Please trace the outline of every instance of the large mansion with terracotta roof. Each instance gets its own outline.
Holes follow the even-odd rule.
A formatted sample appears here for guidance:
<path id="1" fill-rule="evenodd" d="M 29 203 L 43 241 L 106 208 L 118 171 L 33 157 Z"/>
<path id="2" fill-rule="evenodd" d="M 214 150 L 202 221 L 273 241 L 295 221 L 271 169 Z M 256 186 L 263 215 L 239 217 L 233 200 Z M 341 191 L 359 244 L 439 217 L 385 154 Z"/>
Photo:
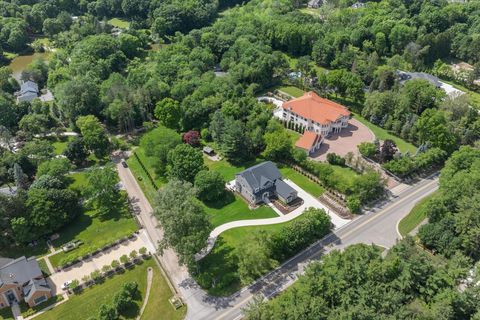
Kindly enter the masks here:
<path id="1" fill-rule="evenodd" d="M 339 104 L 319 96 L 314 92 L 311 91 L 298 98 L 287 101 L 283 103 L 281 112 L 276 113 L 277 117 L 286 122 L 293 122 L 296 127 L 305 128 L 304 135 L 297 141 L 296 146 L 306 150 L 309 154 L 319 149 L 324 137 L 332 133 L 337 133 L 348 126 L 348 122 L 351 114 L 347 108 Z"/>

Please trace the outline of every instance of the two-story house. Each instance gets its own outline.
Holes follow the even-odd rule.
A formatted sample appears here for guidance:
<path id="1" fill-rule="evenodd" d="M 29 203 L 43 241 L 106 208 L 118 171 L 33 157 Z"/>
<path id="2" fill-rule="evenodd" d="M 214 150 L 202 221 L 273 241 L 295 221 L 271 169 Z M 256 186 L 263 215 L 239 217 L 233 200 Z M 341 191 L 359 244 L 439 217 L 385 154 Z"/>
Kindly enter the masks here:
<path id="1" fill-rule="evenodd" d="M 0 309 L 22 301 L 24 301 L 31 307 L 35 306 L 47 300 L 51 297 L 51 289 L 44 278 L 38 263 L 34 257 L 29 258 L 21 257 L 11 261 L 0 267 Z"/>
<path id="2" fill-rule="evenodd" d="M 248 201 L 253 204 L 257 204 L 268 201 L 270 197 L 275 196 L 284 203 L 288 204 L 297 198 L 297 191 L 281 179 L 282 177 L 278 169 L 274 163 L 270 161 L 266 161 L 251 167 L 237 174 L 235 180 L 235 189 Z"/>
<path id="3" fill-rule="evenodd" d="M 299 139 L 296 146 L 305 150 L 310 154 L 315 151 L 318 150 L 325 137 L 332 133 L 337 133 L 348 126 L 348 122 L 351 114 L 347 108 L 337 103 L 319 96 L 314 92 L 311 91 L 298 98 L 287 101 L 283 103 L 281 113 L 277 112 L 275 115 L 285 122 L 292 122 L 294 125 L 305 129 L 304 136 Z"/>

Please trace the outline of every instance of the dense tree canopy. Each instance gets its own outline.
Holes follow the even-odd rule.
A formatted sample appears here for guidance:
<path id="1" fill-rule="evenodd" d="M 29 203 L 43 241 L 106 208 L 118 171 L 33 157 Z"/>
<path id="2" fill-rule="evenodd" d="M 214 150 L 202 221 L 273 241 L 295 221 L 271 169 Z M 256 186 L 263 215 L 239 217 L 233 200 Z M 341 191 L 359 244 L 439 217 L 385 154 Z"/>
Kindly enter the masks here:
<path id="1" fill-rule="evenodd" d="M 159 220 L 164 231 L 164 237 L 160 244 L 160 249 L 165 249 L 170 247 L 174 249 L 178 255 L 180 263 L 192 267 L 194 264 L 194 255 L 206 246 L 206 242 L 212 227 L 202 205 L 195 198 L 196 191 L 189 182 L 184 182 L 177 180 L 172 180 L 159 191 L 155 201 L 155 209 L 154 214 Z"/>

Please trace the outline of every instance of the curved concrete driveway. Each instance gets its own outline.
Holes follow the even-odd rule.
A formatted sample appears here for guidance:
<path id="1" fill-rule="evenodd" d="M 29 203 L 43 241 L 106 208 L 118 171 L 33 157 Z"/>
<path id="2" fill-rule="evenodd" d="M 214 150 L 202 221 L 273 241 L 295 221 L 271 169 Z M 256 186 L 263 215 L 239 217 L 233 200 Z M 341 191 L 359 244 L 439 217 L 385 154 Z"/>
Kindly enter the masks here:
<path id="1" fill-rule="evenodd" d="M 230 222 L 219 226 L 212 231 L 207 242 L 207 247 L 195 256 L 196 261 L 200 260 L 210 253 L 213 248 L 217 238 L 220 234 L 228 230 L 240 227 L 253 226 L 270 225 L 284 223 L 292 220 L 300 216 L 308 208 L 312 207 L 320 209 L 324 209 L 329 216 L 336 229 L 345 225 L 351 221 L 351 220 L 341 218 L 331 211 L 317 199 L 305 191 L 289 179 L 283 180 L 298 192 L 298 196 L 303 199 L 304 203 L 299 207 L 293 211 L 291 213 L 274 218 L 243 220 Z"/>

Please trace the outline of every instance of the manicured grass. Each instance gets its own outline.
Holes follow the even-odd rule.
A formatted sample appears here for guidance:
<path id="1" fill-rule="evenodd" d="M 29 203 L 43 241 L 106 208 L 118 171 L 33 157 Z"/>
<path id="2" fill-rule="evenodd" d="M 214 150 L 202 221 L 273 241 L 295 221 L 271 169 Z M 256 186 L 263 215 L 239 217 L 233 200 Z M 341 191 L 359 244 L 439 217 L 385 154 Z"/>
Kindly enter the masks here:
<path id="1" fill-rule="evenodd" d="M 304 13 L 318 17 L 322 17 L 321 16 L 319 9 L 309 8 L 303 8 L 298 10 L 303 13 Z"/>
<path id="2" fill-rule="evenodd" d="M 62 137 L 54 142 L 52 144 L 55 150 L 55 154 L 60 155 L 62 154 L 67 147 L 68 143 L 73 140 L 73 137 L 69 137 L 71 136 L 67 137 Z"/>
<path id="3" fill-rule="evenodd" d="M 294 86 L 280 86 L 282 87 L 278 87 L 277 89 L 294 97 L 299 97 L 303 95 L 304 93 L 304 91 Z"/>
<path id="4" fill-rule="evenodd" d="M 72 179 L 72 183 L 70 185 L 70 189 L 80 191 L 87 186 L 87 171 L 81 171 L 83 172 L 79 172 L 71 174 L 68 176 Z"/>
<path id="5" fill-rule="evenodd" d="M 315 197 L 319 197 L 325 191 L 323 187 L 316 183 L 289 167 L 283 167 L 279 169 L 281 173 L 284 178 L 289 179 L 310 194 Z"/>
<path id="6" fill-rule="evenodd" d="M 343 167 L 335 165 L 330 165 L 334 172 L 337 181 L 338 180 L 343 181 L 344 184 L 346 184 L 350 185 L 354 183 L 354 179 L 359 175 L 354 170 L 348 167 Z"/>
<path id="7" fill-rule="evenodd" d="M 63 259 L 73 259 L 84 255 L 102 247 L 120 238 L 128 235 L 137 230 L 137 226 L 129 211 L 126 202 L 122 207 L 109 217 L 100 218 L 95 210 L 86 210 L 80 214 L 70 223 L 57 233 L 61 236 L 51 243 L 58 249 L 64 244 L 76 240 L 82 241 L 83 245 L 67 253 L 61 252 L 49 258 L 54 267 L 58 266 Z M 87 182 L 86 178 L 88 173 L 82 172 L 69 175 L 74 180 L 70 186 L 71 189 L 82 190 Z"/>
<path id="8" fill-rule="evenodd" d="M 127 21 L 119 18 L 113 18 L 109 20 L 108 19 L 108 23 L 116 27 L 124 29 L 128 29 L 130 25 L 130 22 Z"/>
<path id="9" fill-rule="evenodd" d="M 240 278 L 238 274 L 238 263 L 235 251 L 239 250 L 248 245 L 247 236 L 255 232 L 264 231 L 269 234 L 273 234 L 280 231 L 285 226 L 292 223 L 295 220 L 280 224 L 261 226 L 244 227 L 231 229 L 223 233 L 219 236 L 211 253 L 199 262 L 199 274 L 194 276 L 200 285 L 212 280 L 217 284 L 206 291 L 211 295 L 216 296 L 227 296 L 237 291 L 241 288 Z"/>
<path id="10" fill-rule="evenodd" d="M 239 196 L 229 192 L 221 199 L 214 203 L 205 203 L 205 210 L 210 216 L 210 220 L 215 228 L 216 227 L 225 223 L 238 220 L 257 219 L 278 217 L 278 215 L 270 207 L 263 205 L 253 210 L 249 208 L 245 200 Z"/>
<path id="11" fill-rule="evenodd" d="M 57 253 L 49 258 L 54 267 L 59 266 L 63 259 L 74 259 L 92 252 L 118 239 L 131 234 L 137 230 L 137 225 L 126 208 L 121 212 L 117 212 L 115 215 L 102 219 L 96 216 L 96 211 L 86 211 L 78 216 L 67 226 L 58 232 L 61 236 L 52 242 L 56 248 L 60 248 L 62 245 L 75 240 L 79 240 L 84 243 L 78 248 L 66 253 L 64 252 Z"/>
<path id="12" fill-rule="evenodd" d="M 168 300 L 173 295 L 166 281 L 158 268 L 154 268 L 153 280 L 148 303 L 141 318 L 143 320 L 151 320 L 166 319 L 177 320 L 184 319 L 187 310 L 187 306 L 183 306 L 179 309 L 175 310 Z"/>
<path id="13" fill-rule="evenodd" d="M 29 307 L 29 305 L 25 302 L 20 302 L 19 306 L 20 306 L 21 313 L 24 318 L 26 318 L 50 306 L 63 300 L 65 298 L 61 295 L 57 295 L 50 298 L 46 301 L 38 305 L 33 307 Z"/>
<path id="14" fill-rule="evenodd" d="M 154 187 L 151 183 L 145 171 L 140 164 L 137 159 L 133 154 L 127 161 L 128 165 L 140 186 L 150 203 L 153 203 L 153 201 L 156 191 Z M 158 176 L 153 168 L 152 158 L 145 156 L 143 149 L 140 147 L 135 149 L 136 154 L 137 154 L 141 161 L 147 169 L 149 173 L 153 178 L 156 184 L 159 188 L 163 185 L 167 183 L 167 178 Z"/>
<path id="15" fill-rule="evenodd" d="M 235 179 L 235 174 L 240 172 L 252 166 L 264 161 L 266 161 L 262 159 L 258 159 L 251 161 L 238 165 L 234 165 L 225 160 L 217 161 L 213 161 L 209 159 L 205 156 L 204 158 L 205 164 L 210 170 L 219 172 L 224 178 L 227 182 Z"/>
<path id="16" fill-rule="evenodd" d="M 87 319 L 93 316 L 97 316 L 99 308 L 103 304 L 112 304 L 114 294 L 119 292 L 124 283 L 133 281 L 137 282 L 140 295 L 139 297 L 134 297 L 134 307 L 130 309 L 123 315 L 121 319 L 135 319 L 142 304 L 142 301 L 145 296 L 147 281 L 147 268 L 151 267 L 158 271 L 154 261 L 150 259 L 121 274 L 116 275 L 109 279 L 106 279 L 103 283 L 84 290 L 81 294 L 71 296 L 68 301 L 34 318 L 38 320 L 58 320 L 56 319 L 68 320 Z"/>
<path id="17" fill-rule="evenodd" d="M 427 210 L 426 212 L 428 201 L 434 197 L 436 193 L 434 193 L 420 200 L 407 216 L 403 218 L 400 222 L 398 226 L 398 230 L 403 237 L 407 235 L 424 220 L 427 218 Z"/>
<path id="18" fill-rule="evenodd" d="M 379 140 L 384 140 L 388 139 L 393 140 L 402 153 L 408 151 L 412 154 L 415 153 L 417 148 L 412 144 L 390 133 L 386 130 L 375 125 L 371 123 L 356 113 L 353 117 L 368 127 L 375 135 Z"/>
<path id="19" fill-rule="evenodd" d="M 43 274 L 48 276 L 50 275 L 50 271 L 44 258 L 41 259 L 37 260 L 38 263 L 40 268 L 43 273 Z"/>
<path id="20" fill-rule="evenodd" d="M 210 215 L 212 223 L 215 227 L 225 223 L 238 220 L 255 219 L 270 218 L 278 216 L 269 206 L 261 206 L 253 210 L 249 208 L 245 200 L 239 196 L 229 192 L 221 199 L 213 203 L 205 203 L 205 211 Z M 205 157 L 205 163 L 210 170 L 219 172 L 224 178 L 226 182 L 235 179 L 235 174 L 263 161 L 262 159 L 258 159 L 239 165 L 233 165 L 225 160 L 217 161 L 213 161 Z"/>

